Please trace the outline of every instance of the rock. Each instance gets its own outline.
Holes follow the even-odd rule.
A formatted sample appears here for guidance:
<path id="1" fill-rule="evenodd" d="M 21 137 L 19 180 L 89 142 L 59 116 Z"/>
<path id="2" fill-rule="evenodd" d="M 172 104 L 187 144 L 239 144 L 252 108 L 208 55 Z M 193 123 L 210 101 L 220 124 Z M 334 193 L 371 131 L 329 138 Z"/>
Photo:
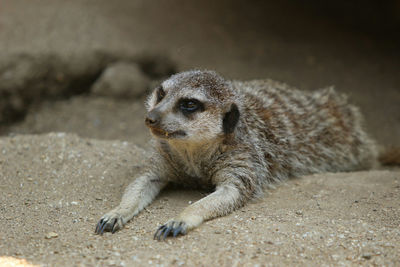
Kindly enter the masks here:
<path id="1" fill-rule="evenodd" d="M 54 232 L 50 232 L 46 234 L 45 238 L 48 239 L 57 238 L 58 236 L 58 234 Z"/>
<path id="2" fill-rule="evenodd" d="M 294 213 L 296 213 L 296 215 L 302 216 L 303 215 L 303 211 L 299 210 L 298 210 Z"/>
<path id="3" fill-rule="evenodd" d="M 362 255 L 362 259 L 363 258 L 367 260 L 371 259 L 372 257 L 373 256 L 369 253 L 365 253 Z"/>
<path id="4" fill-rule="evenodd" d="M 87 91 L 98 75 L 108 64 L 114 60 L 113 56 L 98 52 L 90 52 L 68 57 L 63 57 L 57 54 L 17 54 L 5 55 L 0 57 L 0 123 L 7 122 L 11 122 L 23 116 L 30 105 L 46 98 L 51 98 L 63 96 L 67 96 Z"/>
<path id="5" fill-rule="evenodd" d="M 133 63 L 125 62 L 117 62 L 108 66 L 103 72 L 100 77 L 95 83 L 92 87 L 92 93 L 96 95 L 105 96 L 109 96 L 119 98 L 127 98 L 125 97 L 134 98 L 139 97 L 147 93 L 150 84 L 150 80 L 142 71 L 137 64 Z"/>
<path id="6" fill-rule="evenodd" d="M 149 53 L 143 53 L 139 56 L 106 52 L 100 50 L 76 52 L 67 56 L 55 52 L 42 54 L 20 53 L 0 55 L 0 123 L 11 123 L 22 119 L 31 105 L 47 99 L 58 99 L 87 92 L 91 89 L 101 95 L 121 97 L 135 97 L 143 95 L 150 86 L 150 79 L 158 80 L 155 84 L 175 72 L 176 67 L 170 59 L 164 55 L 153 55 Z"/>

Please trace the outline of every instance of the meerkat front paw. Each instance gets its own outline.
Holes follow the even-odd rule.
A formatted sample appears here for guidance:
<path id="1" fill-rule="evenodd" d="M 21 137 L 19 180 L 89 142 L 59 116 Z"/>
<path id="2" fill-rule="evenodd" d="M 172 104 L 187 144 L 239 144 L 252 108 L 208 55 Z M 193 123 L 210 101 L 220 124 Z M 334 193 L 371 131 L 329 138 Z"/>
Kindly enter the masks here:
<path id="1" fill-rule="evenodd" d="M 110 212 L 106 214 L 99 220 L 99 221 L 96 226 L 95 233 L 98 234 L 102 235 L 104 231 L 109 231 L 113 233 L 114 233 L 122 228 L 124 224 L 121 215 L 115 212 Z"/>
<path id="2" fill-rule="evenodd" d="M 176 220 L 172 220 L 159 227 L 155 234 L 154 235 L 154 239 L 161 240 L 165 240 L 167 236 L 171 236 L 176 237 L 179 235 L 184 235 L 187 233 L 188 227 L 187 223 L 183 221 Z"/>

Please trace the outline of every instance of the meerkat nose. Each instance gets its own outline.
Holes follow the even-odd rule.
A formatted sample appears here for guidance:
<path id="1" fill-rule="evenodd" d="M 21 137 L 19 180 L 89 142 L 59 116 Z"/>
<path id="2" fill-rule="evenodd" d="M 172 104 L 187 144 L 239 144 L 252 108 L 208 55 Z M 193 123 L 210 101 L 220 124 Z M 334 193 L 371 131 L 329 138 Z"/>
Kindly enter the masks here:
<path id="1" fill-rule="evenodd" d="M 155 126 L 159 124 L 161 117 L 159 112 L 154 110 L 153 110 L 148 113 L 146 118 L 145 121 L 146 125 L 151 126 Z"/>

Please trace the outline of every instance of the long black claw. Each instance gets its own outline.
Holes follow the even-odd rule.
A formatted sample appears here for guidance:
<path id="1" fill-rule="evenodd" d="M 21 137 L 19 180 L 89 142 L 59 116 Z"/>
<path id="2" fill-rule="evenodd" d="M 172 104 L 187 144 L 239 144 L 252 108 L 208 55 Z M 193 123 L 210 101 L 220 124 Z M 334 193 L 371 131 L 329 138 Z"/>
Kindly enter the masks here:
<path id="1" fill-rule="evenodd" d="M 185 226 L 183 222 L 177 223 L 179 222 L 170 222 L 159 227 L 154 235 L 154 239 L 160 240 L 164 240 L 169 236 L 177 237 L 180 234 L 184 235 L 186 233 Z"/>
<path id="2" fill-rule="evenodd" d="M 101 225 L 103 221 L 103 219 L 102 219 L 97 223 L 96 227 L 95 232 L 97 234 L 99 234 Z"/>
<path id="3" fill-rule="evenodd" d="M 95 233 L 98 234 L 99 232 L 100 226 L 103 220 L 101 219 L 97 224 L 96 226 Z"/>
<path id="4" fill-rule="evenodd" d="M 112 231 L 111 231 L 113 235 L 119 228 L 120 227 L 116 227 L 117 225 L 117 221 L 116 217 L 113 221 L 112 226 Z"/>
<path id="5" fill-rule="evenodd" d="M 102 224 L 100 225 L 99 234 L 102 235 L 103 234 L 106 227 L 106 225 L 107 221 L 103 220 Z"/>
<path id="6" fill-rule="evenodd" d="M 166 238 L 173 229 L 173 228 L 174 227 L 170 226 L 169 227 L 168 226 L 164 232 L 162 239 L 165 240 Z"/>
<path id="7" fill-rule="evenodd" d="M 154 239 L 160 240 L 160 237 L 162 233 L 164 228 L 166 228 L 166 225 L 163 225 L 159 227 L 154 235 Z"/>

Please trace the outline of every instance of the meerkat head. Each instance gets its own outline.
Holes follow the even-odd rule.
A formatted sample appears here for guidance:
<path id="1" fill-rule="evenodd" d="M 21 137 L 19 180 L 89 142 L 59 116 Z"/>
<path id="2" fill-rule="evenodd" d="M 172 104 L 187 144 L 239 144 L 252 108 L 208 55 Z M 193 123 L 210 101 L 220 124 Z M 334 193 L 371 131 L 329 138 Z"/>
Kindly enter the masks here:
<path id="1" fill-rule="evenodd" d="M 189 71 L 177 74 L 164 81 L 149 97 L 147 103 L 148 114 L 145 120 L 146 124 L 156 138 L 160 138 L 168 140 L 207 141 L 233 133 L 238 122 L 240 114 L 237 104 L 235 103 L 236 95 L 232 89 L 230 83 L 214 72 L 208 71 Z"/>

